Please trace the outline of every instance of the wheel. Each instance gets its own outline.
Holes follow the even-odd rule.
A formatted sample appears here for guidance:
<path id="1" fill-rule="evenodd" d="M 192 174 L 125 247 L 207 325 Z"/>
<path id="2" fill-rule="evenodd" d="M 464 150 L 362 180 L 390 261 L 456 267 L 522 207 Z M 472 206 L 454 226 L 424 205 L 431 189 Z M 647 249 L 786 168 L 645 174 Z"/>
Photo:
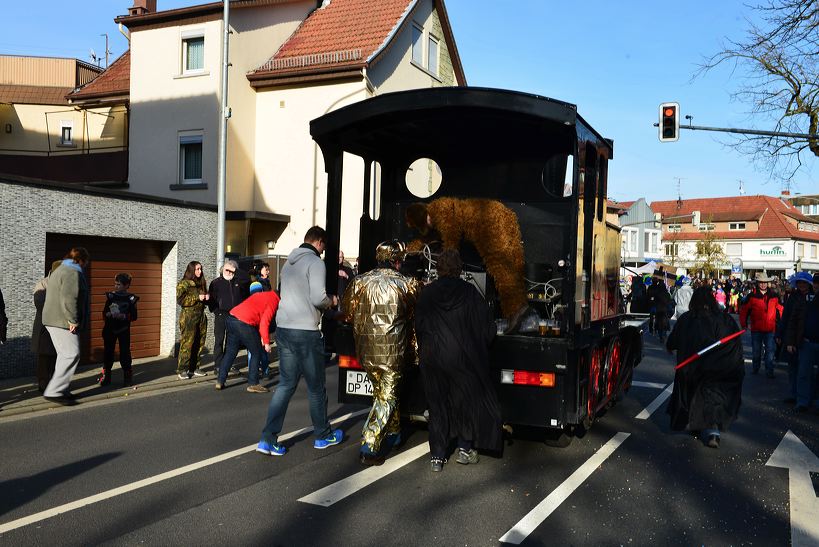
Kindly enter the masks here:
<path id="1" fill-rule="evenodd" d="M 601 371 L 603 366 L 606 353 L 606 348 L 602 347 L 597 347 L 591 350 L 588 385 L 587 408 L 587 415 L 588 427 L 593 422 L 600 399 L 601 391 Z"/>
<path id="2" fill-rule="evenodd" d="M 617 389 L 620 383 L 619 377 L 622 365 L 622 346 L 619 338 L 615 337 L 609 344 L 606 360 L 606 393 L 613 402 Z"/>
<path id="3" fill-rule="evenodd" d="M 558 448 L 566 448 L 571 444 L 574 438 L 573 431 L 567 426 L 562 429 L 556 430 L 548 430 L 544 442 L 547 446 Z"/>

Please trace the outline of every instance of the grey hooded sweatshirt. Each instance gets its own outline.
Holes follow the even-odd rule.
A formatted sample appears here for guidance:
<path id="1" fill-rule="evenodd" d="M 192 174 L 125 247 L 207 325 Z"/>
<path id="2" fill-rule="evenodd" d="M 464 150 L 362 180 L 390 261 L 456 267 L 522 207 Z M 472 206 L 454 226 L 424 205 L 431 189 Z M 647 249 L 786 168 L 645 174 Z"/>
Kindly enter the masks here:
<path id="1" fill-rule="evenodd" d="M 282 328 L 318 331 L 322 313 L 321 312 L 332 304 L 325 291 L 326 275 L 325 265 L 312 246 L 305 244 L 291 251 L 280 275 L 280 302 L 276 317 L 276 326 Z"/>

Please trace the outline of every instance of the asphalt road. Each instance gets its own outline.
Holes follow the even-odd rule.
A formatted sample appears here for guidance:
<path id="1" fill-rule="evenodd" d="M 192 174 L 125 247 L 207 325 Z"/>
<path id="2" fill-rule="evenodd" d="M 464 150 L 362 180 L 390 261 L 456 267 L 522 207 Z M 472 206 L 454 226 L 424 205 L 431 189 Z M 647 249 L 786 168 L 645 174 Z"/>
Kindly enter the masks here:
<path id="1" fill-rule="evenodd" d="M 0 420 L 0 527 L 14 527 L 0 534 L 0 545 L 90 545 L 94 544 L 203 545 L 497 545 L 506 532 L 521 529 L 524 516 L 542 508 L 523 545 L 788 545 L 791 537 L 788 470 L 764 465 L 789 429 L 815 454 L 819 454 L 819 416 L 796 413 L 781 402 L 787 389 L 783 368 L 772 381 L 762 375 L 746 377 L 740 418 L 725 435 L 720 450 L 708 449 L 689 435 L 669 432 L 665 402 L 646 419 L 636 419 L 674 378 L 671 357 L 647 334 L 645 358 L 635 372 L 635 381 L 658 385 L 637 385 L 584 436 L 565 449 L 549 448 L 535 438 L 513 438 L 501 458 L 483 457 L 478 465 L 446 464 L 443 474 L 430 473 L 424 428 L 412 430 L 404 446 L 391 458 L 409 460 L 392 472 L 327 507 L 298 500 L 349 477 L 361 477 L 357 456 L 362 414 L 340 422 L 349 437 L 343 444 L 321 451 L 313 449 L 309 431 L 286 441 L 291 450 L 285 457 L 269 458 L 252 452 L 264 420 L 270 396 L 245 393 L 243 385 L 217 393 L 209 382 L 181 390 Z M 303 384 L 291 403 L 284 433 L 310 426 Z M 363 408 L 335 405 L 336 368 L 327 369 L 331 418 L 342 418 Z M 106 499 L 84 501 L 76 508 L 66 505 L 122 486 L 127 491 Z M 177 476 L 162 476 L 215 457 Z M 585 469 L 588 475 L 566 486 Z M 233 457 L 215 458 L 237 450 Z M 137 487 L 146 478 L 153 484 Z"/>

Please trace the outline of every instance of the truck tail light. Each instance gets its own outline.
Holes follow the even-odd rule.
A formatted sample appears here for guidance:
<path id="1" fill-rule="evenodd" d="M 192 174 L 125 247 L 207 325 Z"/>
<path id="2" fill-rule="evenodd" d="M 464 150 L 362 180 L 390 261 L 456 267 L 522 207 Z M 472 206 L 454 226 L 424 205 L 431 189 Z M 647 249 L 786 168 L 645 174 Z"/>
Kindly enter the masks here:
<path id="1" fill-rule="evenodd" d="M 501 372 L 501 384 L 528 385 L 544 387 L 555 387 L 555 373 L 550 373 L 514 370 L 504 369 Z"/>
<path id="2" fill-rule="evenodd" d="M 363 368 L 358 361 L 356 357 L 352 356 L 340 355 L 338 357 L 338 364 L 339 368 L 353 369 L 357 369 L 361 370 Z"/>

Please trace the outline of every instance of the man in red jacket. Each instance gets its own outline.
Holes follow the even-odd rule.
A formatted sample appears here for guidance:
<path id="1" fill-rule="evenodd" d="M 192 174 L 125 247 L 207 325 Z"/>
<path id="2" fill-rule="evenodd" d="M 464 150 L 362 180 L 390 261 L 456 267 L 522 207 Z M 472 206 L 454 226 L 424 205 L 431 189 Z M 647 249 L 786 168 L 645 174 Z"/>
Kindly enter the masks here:
<path id="1" fill-rule="evenodd" d="M 742 307 L 740 311 L 740 322 L 743 329 L 749 328 L 749 318 L 752 341 L 752 373 L 757 374 L 760 368 L 763 345 L 765 349 L 765 369 L 767 378 L 774 378 L 774 369 L 773 360 L 775 351 L 774 338 L 777 319 L 781 315 L 783 307 L 779 301 L 777 294 L 769 289 L 770 279 L 765 273 L 755 275 L 756 288 Z"/>
<path id="2" fill-rule="evenodd" d="M 235 360 L 241 346 L 246 347 L 251 356 L 248 373 L 248 384 L 247 391 L 253 393 L 265 393 L 270 390 L 259 384 L 258 375 L 261 356 L 262 351 L 270 352 L 270 325 L 278 308 L 279 298 L 275 291 L 262 291 L 251 295 L 248 299 L 231 309 L 226 321 L 227 331 L 227 341 L 224 356 L 219 368 L 218 377 L 215 387 L 218 391 L 224 388 L 228 370 Z"/>

